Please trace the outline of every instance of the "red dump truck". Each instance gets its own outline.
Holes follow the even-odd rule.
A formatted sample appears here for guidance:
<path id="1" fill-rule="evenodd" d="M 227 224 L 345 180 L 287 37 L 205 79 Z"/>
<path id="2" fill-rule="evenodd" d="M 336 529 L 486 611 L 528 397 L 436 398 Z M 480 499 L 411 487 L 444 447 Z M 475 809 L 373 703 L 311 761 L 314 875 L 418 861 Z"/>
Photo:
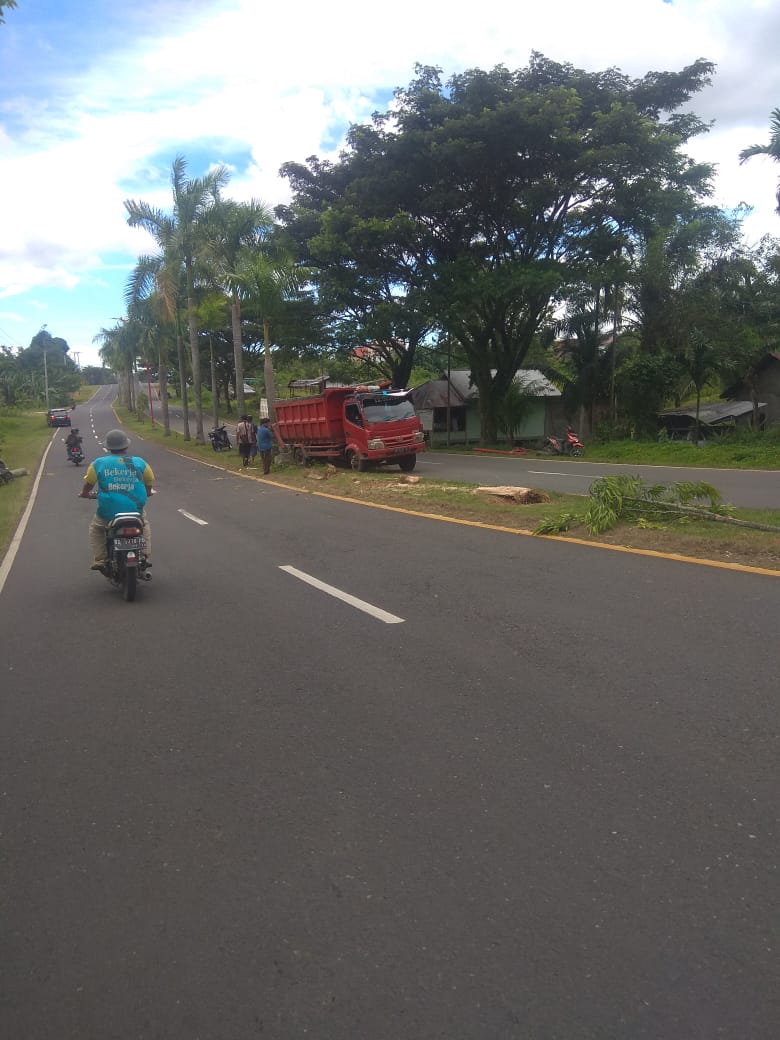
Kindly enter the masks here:
<path id="1" fill-rule="evenodd" d="M 318 395 L 277 401 L 275 405 L 276 419 L 274 430 L 280 445 L 291 450 L 296 461 L 304 465 L 314 459 L 345 461 L 355 470 L 360 471 L 377 464 L 396 464 L 406 473 L 415 468 L 417 454 L 425 449 L 423 428 L 406 391 L 393 391 L 387 386 L 326 387 Z"/>

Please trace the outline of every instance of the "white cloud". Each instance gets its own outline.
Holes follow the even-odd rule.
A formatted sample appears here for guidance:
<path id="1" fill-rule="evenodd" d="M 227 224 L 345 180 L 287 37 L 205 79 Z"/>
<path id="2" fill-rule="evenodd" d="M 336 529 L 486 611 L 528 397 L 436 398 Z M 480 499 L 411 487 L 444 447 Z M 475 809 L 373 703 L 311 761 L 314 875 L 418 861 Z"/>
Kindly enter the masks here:
<path id="1" fill-rule="evenodd" d="M 260 5 L 254 0 L 188 4 L 117 0 L 103 35 L 97 25 L 89 53 L 65 54 L 59 37 L 38 26 L 34 38 L 23 41 L 10 25 L 35 13 L 19 5 L 0 32 L 0 70 L 16 60 L 14 81 L 0 82 L 0 180 L 14 189 L 0 194 L 0 297 L 16 297 L 36 328 L 44 289 L 83 288 L 96 304 L 101 281 L 115 286 L 110 318 L 121 313 L 122 301 L 113 272 L 123 256 L 131 260 L 151 245 L 142 233 L 127 227 L 123 200 L 138 196 L 166 210 L 170 205 L 169 169 L 177 151 L 191 157 L 205 139 L 211 161 L 230 161 L 239 150 L 245 157 L 228 190 L 236 197 L 256 196 L 271 205 L 287 200 L 289 190 L 277 173 L 282 162 L 335 156 L 347 123 L 367 121 L 376 108 L 385 108 L 391 90 L 412 80 L 415 62 L 443 67 L 445 77 L 470 67 L 525 66 L 532 51 L 591 70 L 617 67 L 634 78 L 652 70 L 677 70 L 703 56 L 718 65 L 713 84 L 693 100 L 693 111 L 716 123 L 711 133 L 690 145 L 694 158 L 718 163 L 717 202 L 731 208 L 744 201 L 755 208 L 745 227 L 752 239 L 767 230 L 780 235 L 780 220 L 774 213 L 778 166 L 758 159 L 740 167 L 739 150 L 768 136 L 769 112 L 780 103 L 780 79 L 774 54 L 780 34 L 780 5 L 769 0 L 676 0 L 672 4 L 656 0 L 549 0 L 544 4 L 483 0 L 477 12 L 436 0 L 402 0 L 382 9 L 347 0 L 329 6 L 307 0 L 295 5 Z M 48 85 L 45 95 L 35 95 L 37 78 L 20 62 L 53 47 L 43 66 Z M 107 323 L 101 311 L 77 316 L 84 330 Z M 75 0 L 62 0 L 63 14 L 70 10 L 76 31 L 79 7 Z M 72 38 L 84 47 L 83 34 Z"/>

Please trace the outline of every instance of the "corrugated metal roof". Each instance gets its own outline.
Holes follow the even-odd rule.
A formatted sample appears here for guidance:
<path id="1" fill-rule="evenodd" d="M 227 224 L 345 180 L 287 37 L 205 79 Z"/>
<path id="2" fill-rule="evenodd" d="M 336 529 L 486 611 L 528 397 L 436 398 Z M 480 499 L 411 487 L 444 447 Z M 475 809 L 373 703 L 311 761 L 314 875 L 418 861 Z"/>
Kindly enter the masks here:
<path id="1" fill-rule="evenodd" d="M 416 408 L 447 407 L 447 378 L 442 378 L 423 384 L 412 392 L 411 397 Z M 515 381 L 524 389 L 530 392 L 532 396 L 543 398 L 560 397 L 562 393 L 537 369 L 520 369 L 515 376 Z M 450 372 L 450 406 L 458 406 L 470 401 L 477 401 L 479 396 L 477 387 L 472 383 L 470 369 L 455 369 Z M 497 370 L 492 370 L 491 375 L 495 376 Z"/>
<path id="2" fill-rule="evenodd" d="M 710 425 L 726 422 L 749 413 L 754 409 L 751 401 L 732 401 L 727 403 L 708 402 L 701 404 L 699 416 L 700 422 Z M 675 416 L 689 418 L 695 421 L 696 413 L 695 405 L 671 409 L 659 413 L 659 417 L 671 417 Z M 766 408 L 766 403 L 760 402 L 758 408 Z"/>

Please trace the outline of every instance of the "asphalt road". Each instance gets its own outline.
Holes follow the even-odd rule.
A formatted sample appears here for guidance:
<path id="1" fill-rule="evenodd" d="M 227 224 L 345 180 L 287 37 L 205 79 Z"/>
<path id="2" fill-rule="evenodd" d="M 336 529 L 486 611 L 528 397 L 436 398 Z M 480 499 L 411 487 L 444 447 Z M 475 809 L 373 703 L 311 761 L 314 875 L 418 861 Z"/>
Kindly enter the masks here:
<path id="1" fill-rule="evenodd" d="M 780 600 L 778 579 L 430 521 L 286 491 L 136 443 L 157 473 L 160 492 L 149 505 L 155 538 L 154 579 L 131 605 L 88 568 L 87 524 L 93 505 L 75 497 L 82 475 L 65 461 L 61 430 L 55 432 L 29 523 L 0 597 L 3 638 L 0 730 L 0 1036 L 14 1040 L 248 1040 L 252 1038 L 504 1040 L 775 1039 L 780 1028 L 776 622 Z M 80 429 L 102 435 L 116 423 L 106 403 L 79 408 Z"/>
<path id="2" fill-rule="evenodd" d="M 606 475 L 619 474 L 639 475 L 649 483 L 673 484 L 680 481 L 705 481 L 716 487 L 724 501 L 745 508 L 780 508 L 780 470 L 745 470 L 594 463 L 587 460 L 587 447 L 584 459 L 571 459 L 552 456 L 548 457 L 504 456 L 449 454 L 440 451 L 427 453 L 418 459 L 416 473 L 438 479 L 495 484 L 514 484 L 574 494 L 587 494 L 593 480 Z"/>

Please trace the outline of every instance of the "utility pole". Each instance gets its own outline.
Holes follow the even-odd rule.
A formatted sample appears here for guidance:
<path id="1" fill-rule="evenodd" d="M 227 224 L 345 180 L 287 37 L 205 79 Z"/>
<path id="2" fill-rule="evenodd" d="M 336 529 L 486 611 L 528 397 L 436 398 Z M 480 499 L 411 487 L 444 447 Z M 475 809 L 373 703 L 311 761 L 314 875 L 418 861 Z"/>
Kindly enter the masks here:
<path id="1" fill-rule="evenodd" d="M 47 410 L 49 409 L 49 388 L 48 384 L 47 361 L 47 350 L 45 346 L 43 349 L 44 371 L 45 395 Z"/>
<path id="2" fill-rule="evenodd" d="M 44 373 L 45 395 L 47 410 L 49 409 L 49 388 L 48 383 L 47 360 L 47 349 L 45 345 L 41 348 L 43 349 Z M 47 324 L 42 324 L 40 331 L 42 332 L 47 328 Z"/>

